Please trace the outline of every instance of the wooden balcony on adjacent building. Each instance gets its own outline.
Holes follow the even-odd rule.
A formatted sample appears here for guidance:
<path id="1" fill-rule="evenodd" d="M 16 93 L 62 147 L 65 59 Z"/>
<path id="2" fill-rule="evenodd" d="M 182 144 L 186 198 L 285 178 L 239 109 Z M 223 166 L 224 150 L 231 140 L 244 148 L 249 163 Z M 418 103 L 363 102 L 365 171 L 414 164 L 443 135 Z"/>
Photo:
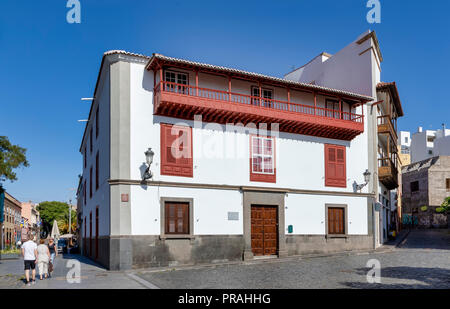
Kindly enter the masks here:
<path id="1" fill-rule="evenodd" d="M 273 123 L 277 123 L 281 132 L 286 132 L 345 140 L 351 140 L 364 131 L 364 115 L 333 109 L 322 108 L 314 105 L 306 105 L 293 102 L 276 100 L 228 91 L 224 91 L 162 81 L 156 85 L 154 95 L 154 114 L 192 120 L 195 115 L 202 115 L 202 121 L 219 123 L 223 124 L 230 123 L 254 124 L 266 123 L 268 126 Z"/>
<path id="2" fill-rule="evenodd" d="M 379 159 L 378 160 L 378 175 L 379 179 L 388 190 L 390 190 L 394 189 L 398 187 L 398 171 L 397 166 L 391 158 L 381 158 Z"/>
<path id="3" fill-rule="evenodd" d="M 387 133 L 391 135 L 392 139 L 396 142 L 398 138 L 397 134 L 397 130 L 396 119 L 392 119 L 390 115 L 385 115 L 377 117 L 378 133 Z"/>

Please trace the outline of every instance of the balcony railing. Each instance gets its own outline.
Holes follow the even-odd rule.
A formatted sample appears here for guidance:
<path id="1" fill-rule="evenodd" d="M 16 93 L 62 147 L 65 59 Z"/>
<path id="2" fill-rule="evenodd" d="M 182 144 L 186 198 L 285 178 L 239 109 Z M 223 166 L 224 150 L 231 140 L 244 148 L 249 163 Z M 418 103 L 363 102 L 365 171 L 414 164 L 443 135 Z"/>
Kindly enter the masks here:
<path id="1" fill-rule="evenodd" d="M 392 118 L 388 115 L 384 115 L 382 116 L 378 116 L 377 119 L 378 131 L 381 132 L 390 132 L 393 134 L 393 138 L 396 140 L 398 138 L 397 133 L 396 126 L 393 122 Z"/>
<path id="2" fill-rule="evenodd" d="M 391 159 L 390 157 L 386 157 L 382 158 L 378 158 L 378 173 L 380 180 L 389 190 L 394 189 L 398 187 L 398 171 L 396 161 Z"/>
<path id="3" fill-rule="evenodd" d="M 236 104 L 241 104 L 247 106 L 253 106 L 264 109 L 268 109 L 319 117 L 323 117 L 356 123 L 363 123 L 364 119 L 363 115 L 341 111 L 339 111 L 318 107 L 290 102 L 252 96 L 244 94 L 198 87 L 170 82 L 162 81 L 155 88 L 155 95 L 158 99 L 160 91 L 192 97 L 196 97 L 224 102 L 228 102 Z"/>

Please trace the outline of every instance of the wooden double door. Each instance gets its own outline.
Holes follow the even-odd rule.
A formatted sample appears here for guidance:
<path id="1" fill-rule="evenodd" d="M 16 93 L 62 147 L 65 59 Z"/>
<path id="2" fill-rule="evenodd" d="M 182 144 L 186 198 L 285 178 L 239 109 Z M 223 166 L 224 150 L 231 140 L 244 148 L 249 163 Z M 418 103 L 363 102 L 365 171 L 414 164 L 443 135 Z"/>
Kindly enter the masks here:
<path id="1" fill-rule="evenodd" d="M 270 255 L 276 255 L 278 250 L 278 206 L 255 205 L 251 205 L 251 241 L 252 251 L 255 256 Z"/>

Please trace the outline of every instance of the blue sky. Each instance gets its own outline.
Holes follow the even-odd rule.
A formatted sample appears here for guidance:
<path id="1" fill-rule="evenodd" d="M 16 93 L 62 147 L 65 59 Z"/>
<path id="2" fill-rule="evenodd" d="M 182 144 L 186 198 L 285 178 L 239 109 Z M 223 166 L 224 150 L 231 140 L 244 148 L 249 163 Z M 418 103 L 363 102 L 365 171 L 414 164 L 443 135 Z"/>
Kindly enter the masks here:
<path id="1" fill-rule="evenodd" d="M 67 24 L 66 19 L 66 0 L 33 1 L 29 0 L 2 0 L 0 4 L 0 104 L 1 110 L 0 135 L 7 135 L 13 143 L 26 147 L 31 167 L 18 171 L 19 181 L 4 184 L 8 191 L 21 201 L 65 200 L 73 198 L 82 162 L 78 150 L 85 125 L 76 120 L 88 118 L 89 104 L 79 98 L 92 96 L 103 52 L 113 49 L 121 49 L 149 55 L 153 52 L 278 76 L 305 63 L 322 51 L 335 53 L 368 29 L 376 30 L 384 57 L 382 81 L 397 81 L 406 116 L 399 121 L 399 129 L 415 131 L 420 124 L 425 128 L 437 128 L 448 119 L 450 110 L 448 96 L 450 62 L 446 59 L 450 53 L 450 0 L 424 2 L 381 0 L 381 24 L 368 24 L 366 20 L 366 0 L 281 1 L 207 1 L 81 0 L 81 24 Z"/>

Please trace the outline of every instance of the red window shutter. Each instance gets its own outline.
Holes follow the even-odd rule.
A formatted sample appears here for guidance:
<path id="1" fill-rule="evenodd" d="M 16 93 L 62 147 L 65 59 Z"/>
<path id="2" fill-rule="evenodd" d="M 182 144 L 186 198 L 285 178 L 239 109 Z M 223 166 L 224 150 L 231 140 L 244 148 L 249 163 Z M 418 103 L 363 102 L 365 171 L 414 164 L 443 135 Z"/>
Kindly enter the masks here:
<path id="1" fill-rule="evenodd" d="M 92 256 L 92 210 L 90 213 L 90 227 L 89 248 L 89 256 Z"/>
<path id="2" fill-rule="evenodd" d="M 90 176 L 89 181 L 90 179 L 89 185 L 90 183 L 89 190 L 89 197 L 92 198 L 93 188 L 92 184 L 93 182 L 93 169 L 91 165 L 90 170 Z"/>
<path id="3" fill-rule="evenodd" d="M 193 177 L 193 162 L 192 139 L 192 128 L 188 127 L 169 125 L 171 124 L 161 124 L 161 174 L 166 175 L 190 177 Z"/>
<path id="4" fill-rule="evenodd" d="M 332 187 L 346 187 L 346 150 L 345 146 L 333 145 L 325 144 L 325 185 Z"/>
<path id="5" fill-rule="evenodd" d="M 90 144 L 90 153 L 92 153 L 93 147 L 93 130 L 91 126 L 90 131 L 90 138 L 89 136 Z"/>
<path id="6" fill-rule="evenodd" d="M 99 187 L 99 152 L 97 152 L 96 157 L 96 163 L 95 178 L 95 182 L 96 180 L 95 187 L 97 191 Z"/>
<path id="7" fill-rule="evenodd" d="M 96 138 L 98 138 L 99 132 L 99 106 L 97 106 L 96 113 Z"/>
<path id="8" fill-rule="evenodd" d="M 95 224 L 95 258 L 98 259 L 99 254 L 98 250 L 99 246 L 98 246 L 99 226 L 99 210 L 97 205 L 96 212 L 95 217 L 96 215 Z"/>

